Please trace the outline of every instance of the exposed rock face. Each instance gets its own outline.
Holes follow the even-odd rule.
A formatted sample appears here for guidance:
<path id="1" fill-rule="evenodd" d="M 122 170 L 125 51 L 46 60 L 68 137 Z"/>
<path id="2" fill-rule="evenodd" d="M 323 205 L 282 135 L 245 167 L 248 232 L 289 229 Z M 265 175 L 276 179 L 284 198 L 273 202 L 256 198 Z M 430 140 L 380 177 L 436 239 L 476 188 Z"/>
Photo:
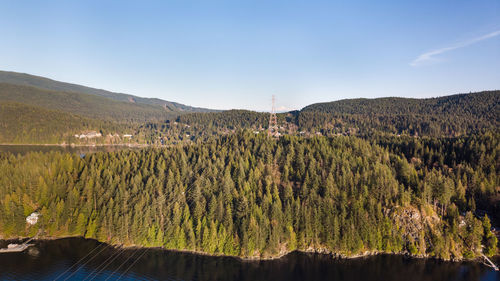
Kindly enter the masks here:
<path id="1" fill-rule="evenodd" d="M 418 236 L 419 232 L 423 230 L 424 228 L 425 221 L 422 220 L 422 216 L 419 210 L 411 206 L 406 207 L 401 207 L 392 211 L 392 217 L 395 223 L 401 227 L 403 233 L 407 236 L 411 236 L 414 240 L 418 240 Z"/>
<path id="2" fill-rule="evenodd" d="M 391 217 L 396 225 L 402 233 L 402 237 L 404 242 L 413 246 L 411 253 L 413 255 L 425 255 L 426 249 L 431 242 L 429 238 L 425 236 L 426 229 L 436 229 L 436 226 L 441 223 L 441 220 L 433 210 L 420 210 L 413 206 L 408 206 L 404 207 L 400 207 L 389 210 L 387 210 L 387 215 Z"/>

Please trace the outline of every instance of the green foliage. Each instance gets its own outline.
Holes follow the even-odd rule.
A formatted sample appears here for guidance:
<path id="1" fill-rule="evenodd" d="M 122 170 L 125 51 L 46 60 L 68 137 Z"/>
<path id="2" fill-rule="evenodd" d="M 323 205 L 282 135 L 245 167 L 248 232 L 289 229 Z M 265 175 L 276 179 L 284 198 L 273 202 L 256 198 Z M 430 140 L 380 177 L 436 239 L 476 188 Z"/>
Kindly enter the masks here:
<path id="1" fill-rule="evenodd" d="M 213 128 L 226 128 L 229 130 L 234 130 L 240 128 L 254 128 L 256 129 L 269 121 L 269 114 L 245 110 L 228 110 L 228 111 L 212 113 L 193 113 L 182 115 L 177 118 L 177 122 L 188 124 L 194 124 L 198 125 L 200 130 L 205 130 Z"/>
<path id="2" fill-rule="evenodd" d="M 82 117 L 69 113 L 16 103 L 6 102 L 0 102 L 0 143 L 18 144 L 27 143 L 50 143 L 75 142 L 73 135 L 89 130 L 120 130 L 119 126 L 116 126 L 108 122 L 104 122 Z"/>
<path id="3" fill-rule="evenodd" d="M 140 104 L 122 101 L 116 101 L 103 97 L 90 94 L 71 92 L 64 92 L 48 90 L 33 87 L 0 83 L 0 102 L 15 102 L 40 107 L 45 109 L 62 111 L 68 113 L 75 114 L 89 118 L 94 118 L 104 120 L 143 122 L 151 120 L 164 120 L 169 116 L 164 108 L 159 105 L 152 105 Z"/>
<path id="4" fill-rule="evenodd" d="M 500 91 L 486 91 L 475 93 L 454 95 L 437 98 L 421 99 L 398 98 L 352 99 L 310 105 L 301 110 L 297 119 L 299 127 L 303 130 L 321 130 L 326 134 L 330 134 L 350 132 L 364 135 L 379 132 L 395 134 L 442 136 L 455 136 L 475 133 L 498 129 L 500 125 Z"/>
<path id="5" fill-rule="evenodd" d="M 497 254 L 497 245 L 498 241 L 496 236 L 491 232 L 491 224 L 489 219 L 487 215 L 486 214 L 483 218 L 483 223 L 482 221 L 483 229 L 483 241 L 484 247 L 485 247 L 483 251 L 485 255 L 490 256 Z"/>
<path id="6" fill-rule="evenodd" d="M 144 98 L 127 94 L 110 92 L 105 90 L 88 87 L 69 83 L 61 82 L 42 77 L 21 73 L 2 71 L 0 71 L 0 83 L 6 83 L 14 85 L 35 87 L 41 89 L 52 91 L 80 93 L 103 97 L 111 100 L 129 103 L 131 102 L 144 105 L 159 105 L 163 107 L 168 111 L 197 112 L 209 112 L 212 110 L 201 108 L 197 108 L 163 100 L 154 98 Z"/>
<path id="7" fill-rule="evenodd" d="M 487 133 L 483 135 L 453 138 L 442 138 L 424 137 L 420 138 L 406 137 L 376 136 L 369 139 L 387 149 L 391 152 L 404 158 L 410 163 L 410 168 L 399 168 L 406 165 L 397 163 L 396 168 L 401 170 L 403 177 L 397 179 L 415 190 L 427 203 L 440 204 L 443 212 L 452 200 L 463 212 L 467 210 L 476 211 L 476 207 L 494 215 L 495 220 L 500 221 L 500 205 L 495 197 L 496 189 L 499 184 L 498 178 L 499 168 L 497 164 L 500 160 L 500 133 Z M 415 181 L 415 176 L 424 172 L 429 180 L 423 187 L 417 188 L 419 186 L 410 182 Z"/>
<path id="8" fill-rule="evenodd" d="M 414 254 L 427 254 L 446 259 L 464 254 L 472 257 L 478 254 L 481 243 L 492 244 L 487 220 L 480 222 L 470 211 L 465 218 L 465 225 L 461 227 L 459 213 L 467 210 L 462 197 L 471 197 L 468 177 L 478 182 L 488 181 L 498 185 L 498 167 L 493 166 L 493 171 L 471 175 L 452 172 L 432 163 L 420 164 L 392 151 L 406 147 L 397 141 L 390 149 L 356 137 L 322 137 L 306 138 L 286 136 L 276 140 L 260 134 L 244 131 L 234 135 L 211 138 L 204 143 L 166 148 L 91 154 L 82 159 L 76 155 L 56 153 L 32 153 L 16 156 L 6 153 L 0 153 L 0 234 L 6 237 L 24 235 L 29 231 L 24 220 L 26 213 L 36 209 L 42 213 L 42 225 L 49 236 L 81 235 L 109 242 L 201 251 L 207 253 L 247 256 L 274 256 L 285 250 L 325 249 L 342 254 L 357 254 L 365 251 L 408 252 Z M 419 210 L 428 216 L 418 228 L 412 229 L 413 220 L 402 215 L 406 210 Z M 478 162 L 477 170 L 489 171 L 492 159 L 486 158 Z M 499 147 L 484 145 L 486 154 L 493 154 Z M 463 196 L 459 183 L 467 187 Z M 455 155 L 454 163 L 464 163 Z M 496 138 L 484 138 L 484 144 Z M 427 185 L 430 189 L 429 194 L 423 191 Z"/>
<path id="9" fill-rule="evenodd" d="M 157 99 L 150 99 L 115 93 L 23 74 L 0 71 L 0 118 L 0 141 L 11 143 L 26 143 L 125 144 L 134 143 L 160 145 L 166 145 L 204 141 L 214 136 L 233 134 L 240 129 L 249 129 L 257 132 L 265 130 L 268 126 L 269 114 L 244 110 L 232 110 L 217 112 L 201 108 L 196 108 Z M 280 134 L 311 136 L 319 134 L 328 136 L 353 135 L 371 138 L 380 135 L 393 135 L 445 137 L 469 136 L 479 133 L 491 132 L 497 133 L 500 126 L 499 114 L 500 91 L 490 91 L 477 93 L 454 95 L 440 98 L 424 99 L 389 98 L 344 100 L 328 103 L 310 105 L 299 111 L 277 114 Z M 103 137 L 90 140 L 81 140 L 71 137 L 76 133 L 81 133 L 85 131 L 97 131 L 103 133 Z M 415 174 L 403 174 L 404 180 L 409 181 L 415 178 Z M 133 134 L 133 139 L 119 138 L 124 134 Z M 441 201 L 447 201 L 447 194 L 443 192 Z M 400 168 L 409 173 L 408 167 L 400 166 Z M 12 114 L 16 109 L 23 114 Z"/>

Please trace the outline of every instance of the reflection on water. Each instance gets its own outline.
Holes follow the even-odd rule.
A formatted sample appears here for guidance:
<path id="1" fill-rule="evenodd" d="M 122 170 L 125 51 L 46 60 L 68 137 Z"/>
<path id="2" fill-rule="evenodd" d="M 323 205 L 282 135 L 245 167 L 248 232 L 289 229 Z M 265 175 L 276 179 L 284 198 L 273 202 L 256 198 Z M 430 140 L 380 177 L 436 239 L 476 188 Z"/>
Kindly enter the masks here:
<path id="1" fill-rule="evenodd" d="M 68 146 L 46 145 L 0 145 L 0 152 L 9 152 L 15 154 L 19 154 L 23 155 L 29 152 L 49 152 L 54 151 L 71 153 L 84 154 L 99 152 L 109 152 L 118 151 L 126 149 L 141 149 L 141 147 L 131 147 L 124 145 L 102 146 Z"/>
<path id="2" fill-rule="evenodd" d="M 155 249 L 129 249 L 125 250 L 115 249 L 95 241 L 78 238 L 69 238 L 60 240 L 35 242 L 35 246 L 38 251 L 38 255 L 33 255 L 28 252 L 12 254 L 0 254 L 0 280 L 53 280 L 59 277 L 59 280 L 69 279 L 76 280 L 90 279 L 99 280 L 208 280 L 351 280 L 382 281 L 403 280 L 407 281 L 438 280 L 500 280 L 500 274 L 479 263 L 455 263 L 421 259 L 413 259 L 392 255 L 384 255 L 348 260 L 337 260 L 325 255 L 296 253 L 290 254 L 281 259 L 268 261 L 243 261 L 227 257 L 212 257 Z M 3 241 L 0 246 L 5 246 Z"/>

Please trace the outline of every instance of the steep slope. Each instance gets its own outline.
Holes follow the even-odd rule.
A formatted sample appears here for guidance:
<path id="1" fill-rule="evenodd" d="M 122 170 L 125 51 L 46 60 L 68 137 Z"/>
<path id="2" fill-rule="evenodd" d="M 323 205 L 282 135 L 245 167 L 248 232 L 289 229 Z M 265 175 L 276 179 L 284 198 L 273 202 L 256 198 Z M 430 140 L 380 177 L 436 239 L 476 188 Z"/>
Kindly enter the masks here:
<path id="1" fill-rule="evenodd" d="M 95 95 L 72 92 L 66 92 L 47 90 L 29 86 L 24 86 L 0 83 L 0 102 L 16 102 L 34 106 L 38 106 L 47 109 L 58 110 L 91 118 L 119 121 L 136 121 L 140 122 L 152 120 L 162 120 L 166 118 L 171 114 L 177 115 L 177 112 L 168 111 L 159 105 L 152 105 L 126 102 L 122 102 Z"/>
<path id="2" fill-rule="evenodd" d="M 61 82 L 38 76 L 27 74 L 14 72 L 0 71 L 0 83 L 7 83 L 17 85 L 30 86 L 48 90 L 67 92 L 72 92 L 89 94 L 108 98 L 113 100 L 125 102 L 152 105 L 160 105 L 171 111 L 190 112 L 208 112 L 213 110 L 193 107 L 173 102 L 167 101 L 155 98 L 144 98 L 127 94 L 110 92 L 105 90 L 88 87 L 69 83 Z"/>

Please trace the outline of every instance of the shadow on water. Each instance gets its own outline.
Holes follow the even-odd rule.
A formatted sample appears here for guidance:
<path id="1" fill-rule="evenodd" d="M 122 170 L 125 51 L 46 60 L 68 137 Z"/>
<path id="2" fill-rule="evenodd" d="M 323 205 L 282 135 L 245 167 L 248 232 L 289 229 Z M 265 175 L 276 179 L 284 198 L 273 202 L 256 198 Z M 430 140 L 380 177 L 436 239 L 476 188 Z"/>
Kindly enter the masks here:
<path id="1" fill-rule="evenodd" d="M 69 238 L 49 241 L 36 241 L 32 250 L 21 253 L 0 255 L 0 280 L 52 280 L 58 277 L 60 281 L 69 277 L 73 280 L 90 279 L 95 276 L 95 280 L 115 280 L 124 274 L 120 279 L 187 280 L 330 280 L 353 280 L 380 281 L 403 280 L 407 281 L 438 280 L 479 280 L 483 281 L 500 280 L 500 274 L 479 263 L 468 262 L 460 263 L 445 262 L 429 259 L 413 259 L 396 255 L 382 255 L 349 260 L 335 259 L 325 255 L 294 252 L 278 260 L 262 261 L 243 261 L 229 257 L 214 257 L 156 249 L 133 249 L 119 250 L 93 240 L 78 238 Z M 77 266 L 72 266 L 94 249 L 97 249 Z M 6 242 L 2 241 L 0 247 L 6 247 Z M 142 257 L 135 263 L 135 259 L 143 253 Z M 130 267 L 130 271 L 124 271 Z"/>

